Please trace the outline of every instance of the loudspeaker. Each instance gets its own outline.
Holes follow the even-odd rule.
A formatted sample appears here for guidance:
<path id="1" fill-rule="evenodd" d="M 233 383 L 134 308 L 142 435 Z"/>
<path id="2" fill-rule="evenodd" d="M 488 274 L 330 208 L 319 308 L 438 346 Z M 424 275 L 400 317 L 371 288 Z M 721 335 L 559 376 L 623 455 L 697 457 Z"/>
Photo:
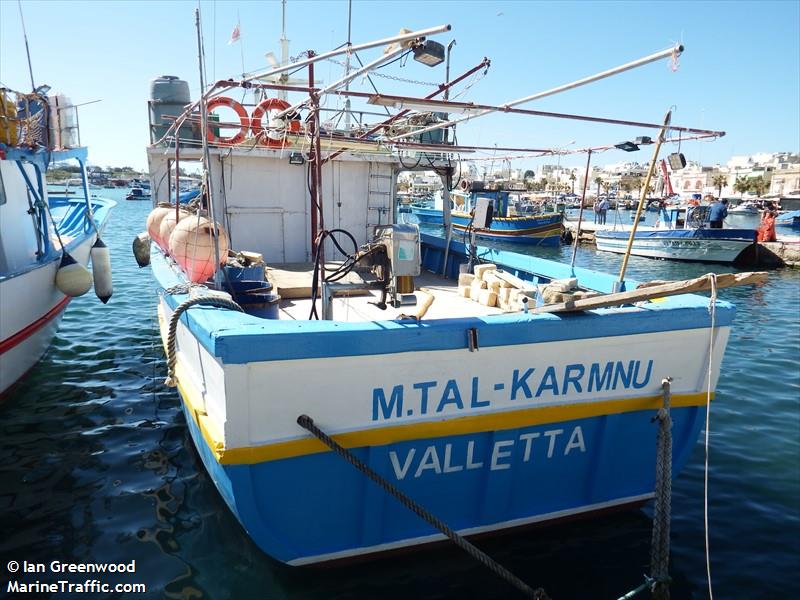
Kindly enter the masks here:
<path id="1" fill-rule="evenodd" d="M 668 156 L 668 161 L 671 169 L 674 171 L 682 169 L 686 166 L 686 159 L 682 153 L 673 153 Z"/>

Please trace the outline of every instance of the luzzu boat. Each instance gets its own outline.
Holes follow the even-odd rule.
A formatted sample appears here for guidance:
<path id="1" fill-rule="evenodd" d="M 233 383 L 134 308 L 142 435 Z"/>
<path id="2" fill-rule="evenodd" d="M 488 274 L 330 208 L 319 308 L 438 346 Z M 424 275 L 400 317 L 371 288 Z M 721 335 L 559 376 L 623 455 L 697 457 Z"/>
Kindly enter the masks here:
<path id="1" fill-rule="evenodd" d="M 492 218 L 489 227 L 481 228 L 476 230 L 477 237 L 490 240 L 545 246 L 556 246 L 560 244 L 563 227 L 563 216 L 559 213 L 529 214 L 515 214 L 513 202 L 509 202 L 509 191 L 472 191 L 462 196 L 464 200 L 451 214 L 452 223 L 455 230 L 466 233 L 473 229 L 473 211 L 480 198 L 488 199 L 492 206 Z M 412 206 L 411 210 L 421 223 L 431 223 L 442 224 L 444 220 L 442 208 L 432 208 L 421 206 Z"/>
<path id="2" fill-rule="evenodd" d="M 642 504 L 653 496 L 657 429 L 652 417 L 662 404 L 662 380 L 671 376 L 674 471 L 686 464 L 704 422 L 707 398 L 712 397 L 735 310 L 729 303 L 715 301 L 713 322 L 707 298 L 689 294 L 577 312 L 547 313 L 548 288 L 579 286 L 583 295 L 607 295 L 620 287 L 615 277 L 550 261 L 419 233 L 417 226 L 395 224 L 394 188 L 374 193 L 376 183 L 396 181 L 405 164 L 395 153 L 359 151 L 360 140 L 348 139 L 345 151 L 320 155 L 314 94 L 295 110 L 309 110 L 308 130 L 292 131 L 276 112 L 265 130 L 243 124 L 239 137 L 222 139 L 214 131 L 194 145 L 174 134 L 185 119 L 204 121 L 206 114 L 187 111 L 147 150 L 154 202 L 175 202 L 169 180 L 182 161 L 208 158 L 206 192 L 195 209 L 158 205 L 148 218 L 160 326 L 169 368 L 167 384 L 177 386 L 192 439 L 224 502 L 257 544 L 272 557 L 292 565 L 320 563 L 438 541 L 444 536 L 370 481 L 308 429 L 308 419 L 369 468 L 465 536 Z M 453 174 L 446 145 L 429 161 L 448 179 Z M 421 49 L 421 31 L 396 37 Z M 208 89 L 205 98 L 237 84 L 226 80 Z M 268 92 L 275 86 L 247 81 L 244 89 Z M 340 230 L 324 230 L 323 217 L 334 221 Z M 626 280 L 621 289 L 635 289 L 636 282 Z M 290 64 L 294 70 L 318 57 Z"/>
<path id="3" fill-rule="evenodd" d="M 756 229 L 738 228 L 713 229 L 708 227 L 709 206 L 663 208 L 659 225 L 650 227 L 643 226 L 636 229 L 631 250 L 632 255 L 673 260 L 724 263 L 732 263 L 747 248 L 755 243 L 758 235 Z M 595 230 L 595 238 L 597 250 L 625 254 L 631 232 L 629 228 Z"/>
<path id="4" fill-rule="evenodd" d="M 107 248 L 98 240 L 115 202 L 91 196 L 85 169 L 87 150 L 82 147 L 69 147 L 76 124 L 42 93 L 16 94 L 8 90 L 1 90 L 0 101 L 4 105 L 0 111 L 0 394 L 5 393 L 33 367 L 47 350 L 70 299 L 91 289 L 93 277 L 84 269 L 92 255 L 95 290 L 105 303 L 111 295 L 110 267 Z M 82 176 L 82 194 L 77 190 L 67 193 L 47 192 L 46 172 L 49 165 L 68 160 L 77 160 Z"/>

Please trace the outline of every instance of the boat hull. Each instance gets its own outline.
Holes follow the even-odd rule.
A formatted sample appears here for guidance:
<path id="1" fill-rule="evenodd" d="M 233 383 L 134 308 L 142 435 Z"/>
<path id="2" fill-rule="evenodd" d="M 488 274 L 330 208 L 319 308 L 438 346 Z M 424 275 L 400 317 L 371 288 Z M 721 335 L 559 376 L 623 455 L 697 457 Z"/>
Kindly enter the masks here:
<path id="1" fill-rule="evenodd" d="M 490 229 L 479 230 L 476 234 L 479 238 L 497 241 L 545 246 L 559 246 L 563 229 L 563 215 L 554 213 L 533 216 L 495 217 L 492 221 Z M 453 228 L 466 233 L 470 227 L 472 219 L 469 214 L 454 212 L 452 216 Z"/>
<path id="2" fill-rule="evenodd" d="M 0 394 L 4 393 L 24 376 L 42 357 L 51 343 L 70 298 L 59 292 L 54 283 L 59 261 L 55 259 L 18 274 L 0 279 L 0 355 Z M 81 264 L 86 265 L 95 236 L 91 235 L 70 249 L 71 256 Z M 24 302 L 14 301 L 23 298 Z"/>
<path id="3" fill-rule="evenodd" d="M 631 255 L 672 260 L 723 263 L 732 263 L 742 251 L 754 243 L 757 233 L 753 230 L 739 230 L 717 229 L 719 230 L 674 231 L 668 230 L 636 233 L 631 250 Z M 624 254 L 627 248 L 629 231 L 620 231 L 599 230 L 594 233 L 597 250 Z"/>
<path id="4" fill-rule="evenodd" d="M 672 376 L 673 468 L 677 474 L 691 453 L 704 420 L 709 369 L 714 390 L 733 314 L 731 305 L 718 305 L 713 358 L 708 364 L 709 318 L 704 299 L 695 308 L 664 309 L 669 300 L 652 310 L 601 315 L 500 315 L 487 319 L 444 319 L 415 324 L 270 321 L 210 308 L 192 309 L 178 322 L 176 376 L 189 428 L 204 464 L 228 506 L 256 543 L 269 555 L 291 565 L 320 563 L 437 541 L 443 537 L 300 427 L 296 419 L 303 413 L 375 471 L 462 534 L 471 535 L 568 517 L 646 501 L 654 491 L 657 426 L 651 420 L 661 404 L 661 380 Z M 160 299 L 159 316 L 163 341 L 171 312 L 185 297 L 166 295 Z M 152 265 L 160 286 L 173 285 L 166 260 L 157 253 Z M 477 328 L 481 349 L 471 353 L 464 339 L 469 326 Z"/>

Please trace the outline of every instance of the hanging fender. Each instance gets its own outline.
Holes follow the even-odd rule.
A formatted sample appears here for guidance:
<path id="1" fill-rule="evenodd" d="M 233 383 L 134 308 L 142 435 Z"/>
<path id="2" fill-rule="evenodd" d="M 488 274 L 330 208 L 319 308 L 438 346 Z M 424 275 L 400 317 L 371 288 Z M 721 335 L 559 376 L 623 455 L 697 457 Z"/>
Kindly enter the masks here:
<path id="1" fill-rule="evenodd" d="M 209 143 L 216 143 L 224 145 L 235 145 L 241 143 L 245 139 L 247 131 L 249 128 L 250 119 L 246 110 L 240 103 L 228 97 L 219 96 L 214 98 L 207 103 L 207 110 L 209 113 L 215 108 L 221 106 L 226 106 L 234 110 L 240 120 L 240 126 L 239 130 L 234 136 L 226 138 L 217 135 L 213 132 L 210 121 L 207 125 L 207 129 L 206 133 Z"/>
<path id="2" fill-rule="evenodd" d="M 267 98 L 257 105 L 252 114 L 251 125 L 253 133 L 258 139 L 260 145 L 271 147 L 283 147 L 287 143 L 283 131 L 268 131 L 262 128 L 262 119 L 266 114 L 269 122 L 269 111 L 274 110 L 283 111 L 291 106 L 285 101 L 278 98 Z M 290 119 L 285 130 L 297 134 L 300 130 L 300 121 L 293 119 Z"/>

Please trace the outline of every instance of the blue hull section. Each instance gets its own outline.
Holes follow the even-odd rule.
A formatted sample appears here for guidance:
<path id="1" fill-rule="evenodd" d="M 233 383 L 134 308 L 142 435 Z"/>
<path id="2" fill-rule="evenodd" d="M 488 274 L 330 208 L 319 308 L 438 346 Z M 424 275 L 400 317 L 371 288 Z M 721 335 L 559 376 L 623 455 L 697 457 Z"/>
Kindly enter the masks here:
<path id="1" fill-rule="evenodd" d="M 651 422 L 652 410 L 510 430 L 435 438 L 352 450 L 361 460 L 455 529 L 467 534 L 506 528 L 642 501 L 653 492 L 657 425 Z M 190 431 L 202 459 L 227 504 L 250 535 L 265 552 L 286 563 L 302 564 L 388 550 L 401 545 L 438 541 L 437 532 L 334 453 L 328 452 L 248 465 L 220 465 L 208 449 L 193 418 L 187 414 Z M 673 409 L 674 474 L 684 466 L 705 420 L 702 407 Z"/>

